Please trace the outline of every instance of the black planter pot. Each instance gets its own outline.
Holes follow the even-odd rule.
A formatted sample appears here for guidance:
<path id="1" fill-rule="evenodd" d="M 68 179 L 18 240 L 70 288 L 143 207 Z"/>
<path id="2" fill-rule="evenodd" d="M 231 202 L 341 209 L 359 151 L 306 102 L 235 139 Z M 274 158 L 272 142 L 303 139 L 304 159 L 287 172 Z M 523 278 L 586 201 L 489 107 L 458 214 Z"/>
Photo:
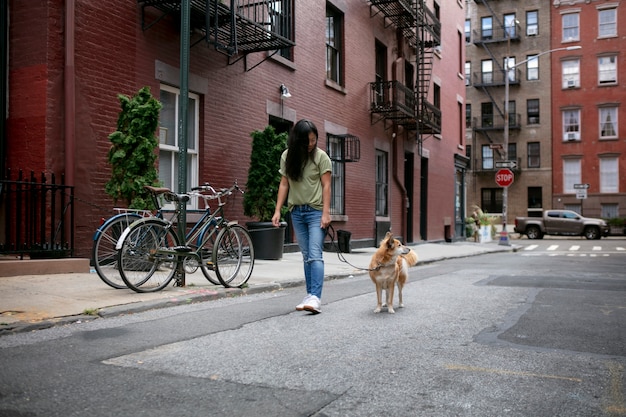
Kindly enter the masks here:
<path id="1" fill-rule="evenodd" d="M 282 258 L 283 254 L 285 229 L 286 229 L 287 223 L 281 222 L 280 227 L 274 227 L 271 222 L 247 222 L 246 226 L 250 235 L 254 249 L 255 259 L 268 260 L 278 260 Z"/>

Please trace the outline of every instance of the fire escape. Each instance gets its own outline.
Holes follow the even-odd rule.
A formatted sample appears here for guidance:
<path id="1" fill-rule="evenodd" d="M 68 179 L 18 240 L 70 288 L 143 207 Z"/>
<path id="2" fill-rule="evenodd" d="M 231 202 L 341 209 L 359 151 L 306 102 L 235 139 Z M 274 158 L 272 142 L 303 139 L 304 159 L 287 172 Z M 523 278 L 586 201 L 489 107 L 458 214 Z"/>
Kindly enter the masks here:
<path id="1" fill-rule="evenodd" d="M 497 143 L 502 140 L 494 140 L 493 135 L 498 135 L 499 139 L 503 135 L 505 119 L 504 108 L 504 101 L 499 102 L 494 93 L 503 91 L 505 84 L 505 77 L 509 76 L 509 87 L 520 86 L 521 69 L 515 68 L 509 69 L 507 74 L 504 65 L 510 54 L 510 43 L 520 43 L 520 25 L 515 21 L 508 22 L 502 21 L 492 8 L 489 0 L 476 0 L 477 5 L 485 6 L 489 12 L 481 16 L 492 18 L 492 27 L 485 26 L 472 30 L 472 39 L 474 44 L 483 48 L 491 62 L 492 66 L 492 71 L 481 69 L 472 74 L 472 87 L 481 90 L 484 95 L 488 97 L 491 104 L 491 111 L 484 112 L 482 107 L 480 118 L 475 118 L 472 122 L 472 128 L 474 132 L 481 134 L 497 149 Z M 509 109 L 509 130 L 517 130 L 521 129 L 521 115 Z M 481 64 L 486 60 L 482 59 Z"/>
<path id="2" fill-rule="evenodd" d="M 293 17 L 292 0 L 190 0 L 190 28 L 192 36 L 192 46 L 204 41 L 218 51 L 225 54 L 229 57 L 229 64 L 232 64 L 251 53 L 265 51 L 271 51 L 275 53 L 295 45 L 293 34 Z M 142 29 L 146 30 L 168 16 L 174 16 L 179 22 L 181 1 L 171 0 L 138 0 L 142 13 Z"/>
<path id="3" fill-rule="evenodd" d="M 398 81 L 379 81 L 370 83 L 370 108 L 372 124 L 382 120 L 389 121 L 405 127 L 408 131 L 416 131 L 420 146 L 424 136 L 441 133 L 441 111 L 439 107 L 431 102 L 429 94 L 432 75 L 434 54 L 441 41 L 441 25 L 437 17 L 426 5 L 424 0 L 370 0 L 370 16 L 374 17 L 380 13 L 384 16 L 386 27 L 395 26 L 416 52 L 416 81 L 414 86 L 409 87 Z"/>

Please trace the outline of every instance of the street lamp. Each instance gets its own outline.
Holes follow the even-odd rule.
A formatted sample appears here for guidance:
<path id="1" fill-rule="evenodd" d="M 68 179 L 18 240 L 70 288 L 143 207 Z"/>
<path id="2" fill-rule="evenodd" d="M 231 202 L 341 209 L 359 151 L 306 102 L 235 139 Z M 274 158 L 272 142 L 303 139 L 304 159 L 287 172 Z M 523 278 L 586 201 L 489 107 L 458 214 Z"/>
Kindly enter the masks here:
<path id="1" fill-rule="evenodd" d="M 567 47 L 561 47 L 542 52 L 531 58 L 524 60 L 509 67 L 509 60 L 510 50 L 505 60 L 505 95 L 504 112 L 503 155 L 504 161 L 508 161 L 509 129 L 509 70 L 513 69 L 528 62 L 533 59 L 537 59 L 543 55 L 558 51 L 568 51 L 581 49 L 581 46 L 569 46 Z M 508 234 L 506 229 L 507 223 L 508 187 L 503 187 L 502 216 L 502 229 L 499 245 L 510 245 Z M 510 47 L 510 33 L 506 31 L 509 44 L 509 49 Z"/>

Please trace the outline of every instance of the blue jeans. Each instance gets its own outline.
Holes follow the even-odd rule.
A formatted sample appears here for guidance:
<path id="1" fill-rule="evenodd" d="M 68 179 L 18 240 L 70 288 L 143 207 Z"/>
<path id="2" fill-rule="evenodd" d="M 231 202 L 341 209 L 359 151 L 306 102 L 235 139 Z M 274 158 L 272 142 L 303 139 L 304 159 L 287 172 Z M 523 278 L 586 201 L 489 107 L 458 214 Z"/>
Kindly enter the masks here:
<path id="1" fill-rule="evenodd" d="M 291 213 L 291 217 L 298 244 L 303 256 L 305 278 L 307 293 L 314 295 L 321 299 L 324 276 L 323 246 L 325 235 L 325 229 L 321 228 L 322 211 L 318 210 L 306 205 L 294 207 Z"/>

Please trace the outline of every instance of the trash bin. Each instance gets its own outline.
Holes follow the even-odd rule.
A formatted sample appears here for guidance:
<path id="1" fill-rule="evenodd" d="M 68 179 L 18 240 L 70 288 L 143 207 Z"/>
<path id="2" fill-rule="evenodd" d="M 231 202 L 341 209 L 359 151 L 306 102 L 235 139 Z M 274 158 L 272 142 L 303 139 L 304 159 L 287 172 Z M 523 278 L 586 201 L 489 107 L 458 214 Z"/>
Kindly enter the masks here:
<path id="1" fill-rule="evenodd" d="M 337 236 L 339 251 L 343 253 L 350 253 L 350 244 L 351 232 L 343 230 L 338 230 L 337 232 Z"/>

